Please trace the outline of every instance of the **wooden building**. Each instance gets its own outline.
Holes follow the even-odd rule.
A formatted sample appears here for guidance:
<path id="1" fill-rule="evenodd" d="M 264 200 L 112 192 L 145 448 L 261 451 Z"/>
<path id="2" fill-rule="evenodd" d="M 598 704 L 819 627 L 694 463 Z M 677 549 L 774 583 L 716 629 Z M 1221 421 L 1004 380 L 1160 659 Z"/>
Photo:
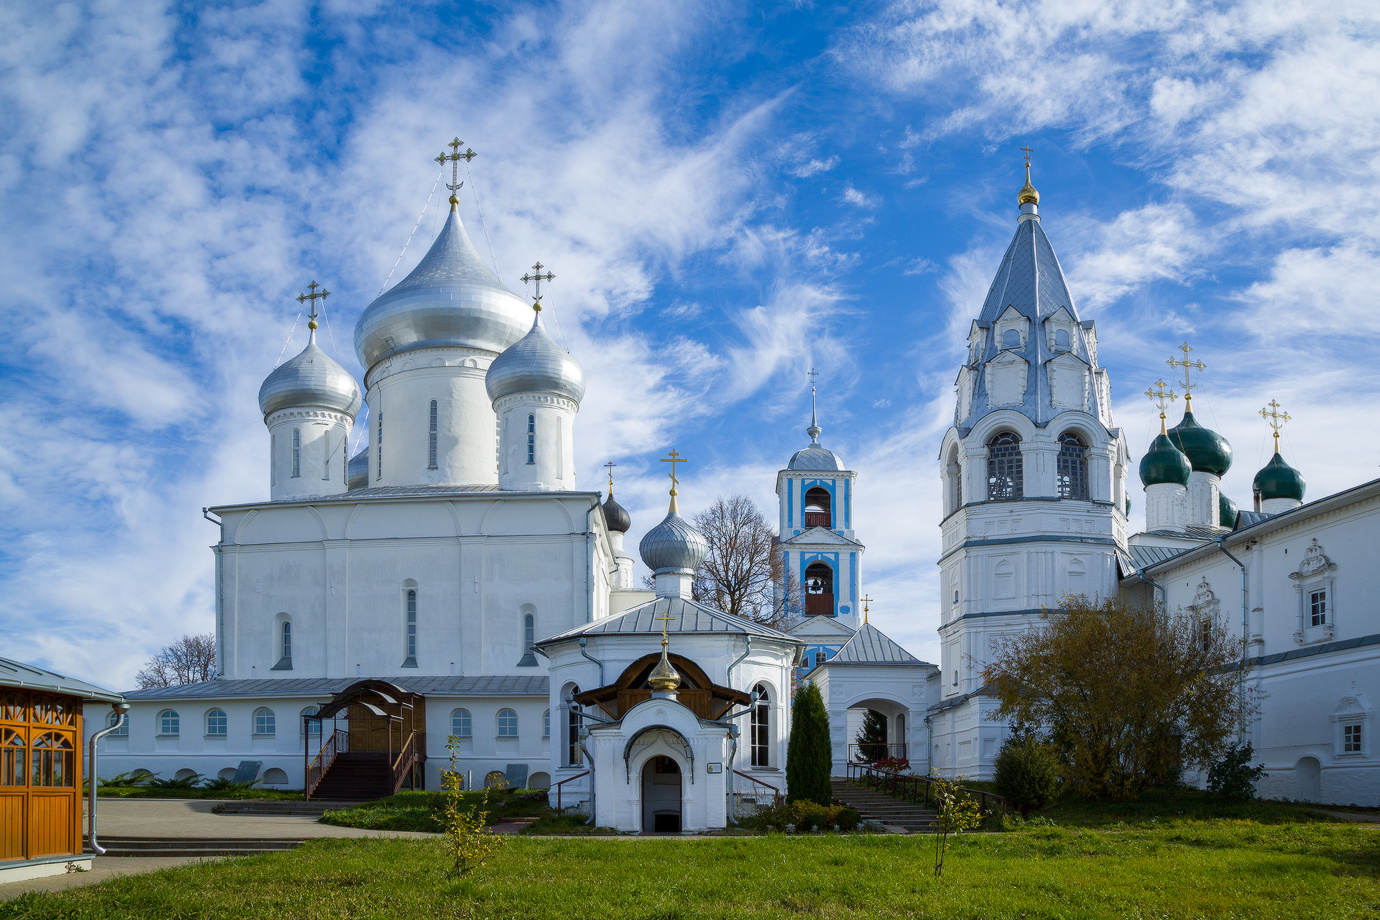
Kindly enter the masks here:
<path id="1" fill-rule="evenodd" d="M 83 853 L 82 767 L 82 714 L 84 702 L 123 703 L 123 696 L 40 668 L 0 658 L 0 882 L 65 873 L 74 862 L 79 869 L 90 868 L 91 855 Z"/>

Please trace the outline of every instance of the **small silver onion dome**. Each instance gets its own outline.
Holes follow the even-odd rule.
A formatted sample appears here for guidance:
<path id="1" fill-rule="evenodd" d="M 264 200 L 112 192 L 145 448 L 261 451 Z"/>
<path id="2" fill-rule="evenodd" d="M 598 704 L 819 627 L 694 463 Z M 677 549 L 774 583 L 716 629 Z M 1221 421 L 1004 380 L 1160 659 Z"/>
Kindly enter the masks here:
<path id="1" fill-rule="evenodd" d="M 631 528 L 631 520 L 629 512 L 618 503 L 610 492 L 608 499 L 601 505 L 608 530 L 625 533 Z"/>
<path id="2" fill-rule="evenodd" d="M 817 412 L 813 403 L 814 395 L 812 386 L 812 416 L 811 423 L 805 431 L 812 440 L 807 447 L 795 452 L 788 464 L 788 470 L 831 471 L 843 471 L 845 468 L 841 459 L 838 455 L 822 446 L 818 440 L 822 430 L 817 421 Z"/>
<path id="3" fill-rule="evenodd" d="M 315 343 L 314 330 L 306 348 L 298 355 L 274 369 L 263 382 L 259 394 L 259 405 L 265 417 L 283 408 L 296 407 L 319 407 L 342 412 L 353 419 L 361 407 L 362 401 L 359 387 L 352 375 L 322 351 Z"/>
<path id="4" fill-rule="evenodd" d="M 367 488 L 368 480 L 369 459 L 370 453 L 367 445 L 349 461 L 347 467 L 347 490 L 352 491 Z"/>
<path id="5" fill-rule="evenodd" d="M 655 574 L 674 572 L 693 573 L 703 562 L 709 551 L 707 539 L 672 509 L 665 519 L 645 534 L 639 545 L 639 551 L 644 563 Z"/>
<path id="6" fill-rule="evenodd" d="M 499 353 L 522 337 L 526 327 L 526 303 L 506 287 L 479 256 L 465 230 L 454 205 L 444 226 L 428 253 L 405 279 L 376 299 L 362 313 L 355 327 L 355 347 L 362 365 L 368 370 L 381 360 L 412 349 L 431 346 L 461 346 Z"/>
<path id="7" fill-rule="evenodd" d="M 578 404 L 585 393 L 585 380 L 581 366 L 568 352 L 549 337 L 541 320 L 541 313 L 537 312 L 529 332 L 495 359 L 486 374 L 486 386 L 490 399 L 495 402 L 506 396 L 518 393 L 553 393 L 572 399 Z"/>

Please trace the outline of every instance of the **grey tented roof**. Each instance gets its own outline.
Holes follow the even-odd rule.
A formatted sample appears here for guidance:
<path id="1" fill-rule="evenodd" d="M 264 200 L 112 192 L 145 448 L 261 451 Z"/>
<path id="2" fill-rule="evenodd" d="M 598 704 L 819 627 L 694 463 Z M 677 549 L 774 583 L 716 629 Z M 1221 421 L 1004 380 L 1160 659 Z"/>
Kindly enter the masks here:
<path id="1" fill-rule="evenodd" d="M 668 612 L 673 619 L 667 624 L 667 632 L 673 634 L 731 634 L 750 635 L 800 644 L 799 640 L 757 622 L 681 598 L 663 597 L 623 612 L 539 641 L 536 645 L 540 647 L 582 636 L 660 634 L 663 623 L 655 618 Z"/>
<path id="2" fill-rule="evenodd" d="M 8 659 L 0 658 L 0 687 L 13 687 L 64 694 L 90 700 L 115 703 L 125 698 L 121 695 L 86 682 L 64 676 L 51 671 Z"/>
<path id="3" fill-rule="evenodd" d="M 843 664 L 887 664 L 920 665 L 925 664 L 869 623 L 864 623 L 837 654 L 827 660 L 826 665 Z"/>
<path id="4" fill-rule="evenodd" d="M 150 700 L 204 699 L 238 697 L 305 696 L 333 696 L 359 679 L 351 678 L 313 678 L 216 680 L 163 688 L 132 691 L 124 697 L 130 701 Z M 379 678 L 406 690 L 424 695 L 549 696 L 549 680 L 547 676 L 436 676 L 394 676 Z"/>
<path id="5" fill-rule="evenodd" d="M 1131 572 L 1151 566 L 1171 558 L 1185 551 L 1184 547 L 1167 547 L 1139 545 L 1134 544 L 1127 546 L 1126 551 L 1131 563 Z"/>

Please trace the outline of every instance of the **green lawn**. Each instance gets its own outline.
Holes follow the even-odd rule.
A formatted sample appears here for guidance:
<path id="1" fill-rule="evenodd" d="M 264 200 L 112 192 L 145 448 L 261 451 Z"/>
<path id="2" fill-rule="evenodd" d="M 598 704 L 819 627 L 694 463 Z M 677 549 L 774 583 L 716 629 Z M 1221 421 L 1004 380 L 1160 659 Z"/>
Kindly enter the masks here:
<path id="1" fill-rule="evenodd" d="M 295 852 L 189 866 L 58 894 L 32 895 L 0 905 L 0 918 L 156 918 L 160 920 L 286 918 L 469 918 L 594 917 L 600 920 L 666 920 L 813 917 L 1248 918 L 1375 917 L 1380 911 L 1380 832 L 1371 826 L 1261 824 L 1222 823 L 1124 831 L 1049 829 L 960 837 L 952 847 L 943 880 L 932 877 L 932 836 L 742 837 L 699 839 L 563 839 L 518 837 L 470 880 L 452 880 L 439 840 L 315 840 Z"/>
<path id="2" fill-rule="evenodd" d="M 405 791 L 351 808 L 328 812 L 319 819 L 321 823 L 372 830 L 416 831 L 441 833 L 445 794 L 437 791 Z M 542 791 L 516 790 L 494 790 L 487 794 L 487 824 L 494 825 L 515 817 L 554 817 L 555 811 L 546 804 L 546 793 Z M 464 808 L 472 807 L 486 798 L 484 792 L 464 792 L 460 794 Z"/>

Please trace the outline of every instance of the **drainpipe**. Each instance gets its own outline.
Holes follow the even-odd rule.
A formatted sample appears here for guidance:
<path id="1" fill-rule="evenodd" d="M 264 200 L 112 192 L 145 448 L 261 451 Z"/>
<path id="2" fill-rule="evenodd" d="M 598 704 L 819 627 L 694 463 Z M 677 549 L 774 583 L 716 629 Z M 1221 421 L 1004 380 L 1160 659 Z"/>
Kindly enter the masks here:
<path id="1" fill-rule="evenodd" d="M 927 733 L 926 748 L 926 763 L 928 767 L 927 773 L 932 773 L 936 771 L 932 759 L 933 741 L 933 727 L 930 715 L 926 715 L 924 719 Z M 942 673 L 941 675 L 941 685 L 942 683 Z"/>
<path id="2" fill-rule="evenodd" d="M 585 763 L 589 765 L 590 788 L 589 802 L 590 806 L 590 815 L 585 825 L 594 825 L 596 816 L 595 803 L 595 764 L 587 746 L 588 729 L 581 727 L 580 732 L 580 748 L 585 758 Z"/>
<path id="3" fill-rule="evenodd" d="M 1240 707 L 1238 733 L 1238 746 L 1245 744 L 1246 725 L 1245 720 L 1245 683 L 1248 658 L 1249 628 L 1248 589 L 1248 574 L 1246 566 L 1224 547 L 1224 538 L 1220 537 L 1215 541 L 1218 549 L 1240 568 L 1242 587 L 1242 639 L 1243 643 L 1240 676 Z"/>
<path id="4" fill-rule="evenodd" d="M 92 734 L 89 743 L 88 770 L 88 817 L 90 846 L 97 855 L 104 855 L 107 851 L 99 845 L 97 839 L 97 788 L 98 784 L 97 767 L 97 744 L 100 739 L 117 730 L 125 721 L 127 711 L 131 708 L 129 703 L 122 701 L 111 706 L 118 717 L 113 725 Z"/>
<path id="5" fill-rule="evenodd" d="M 734 668 L 744 660 L 751 653 L 751 642 L 752 636 L 748 634 L 744 636 L 746 644 L 744 653 L 727 666 L 726 683 L 730 688 L 732 685 L 732 676 Z"/>
<path id="6" fill-rule="evenodd" d="M 1167 612 L 1168 606 L 1167 595 L 1164 586 L 1156 583 L 1147 576 L 1143 568 L 1137 570 L 1135 574 L 1139 578 L 1145 583 L 1150 585 L 1154 591 L 1159 593 L 1162 603 Z"/>
<path id="7" fill-rule="evenodd" d="M 580 651 L 583 657 L 597 665 L 599 669 L 599 687 L 605 686 L 604 669 L 604 662 L 589 655 L 586 650 L 587 638 L 582 636 L 579 640 Z"/>
<path id="8" fill-rule="evenodd" d="M 730 726 L 730 749 L 728 761 L 727 782 L 727 816 L 730 823 L 737 826 L 736 811 L 734 796 L 734 766 L 738 744 L 737 740 L 738 731 L 736 726 Z"/>

